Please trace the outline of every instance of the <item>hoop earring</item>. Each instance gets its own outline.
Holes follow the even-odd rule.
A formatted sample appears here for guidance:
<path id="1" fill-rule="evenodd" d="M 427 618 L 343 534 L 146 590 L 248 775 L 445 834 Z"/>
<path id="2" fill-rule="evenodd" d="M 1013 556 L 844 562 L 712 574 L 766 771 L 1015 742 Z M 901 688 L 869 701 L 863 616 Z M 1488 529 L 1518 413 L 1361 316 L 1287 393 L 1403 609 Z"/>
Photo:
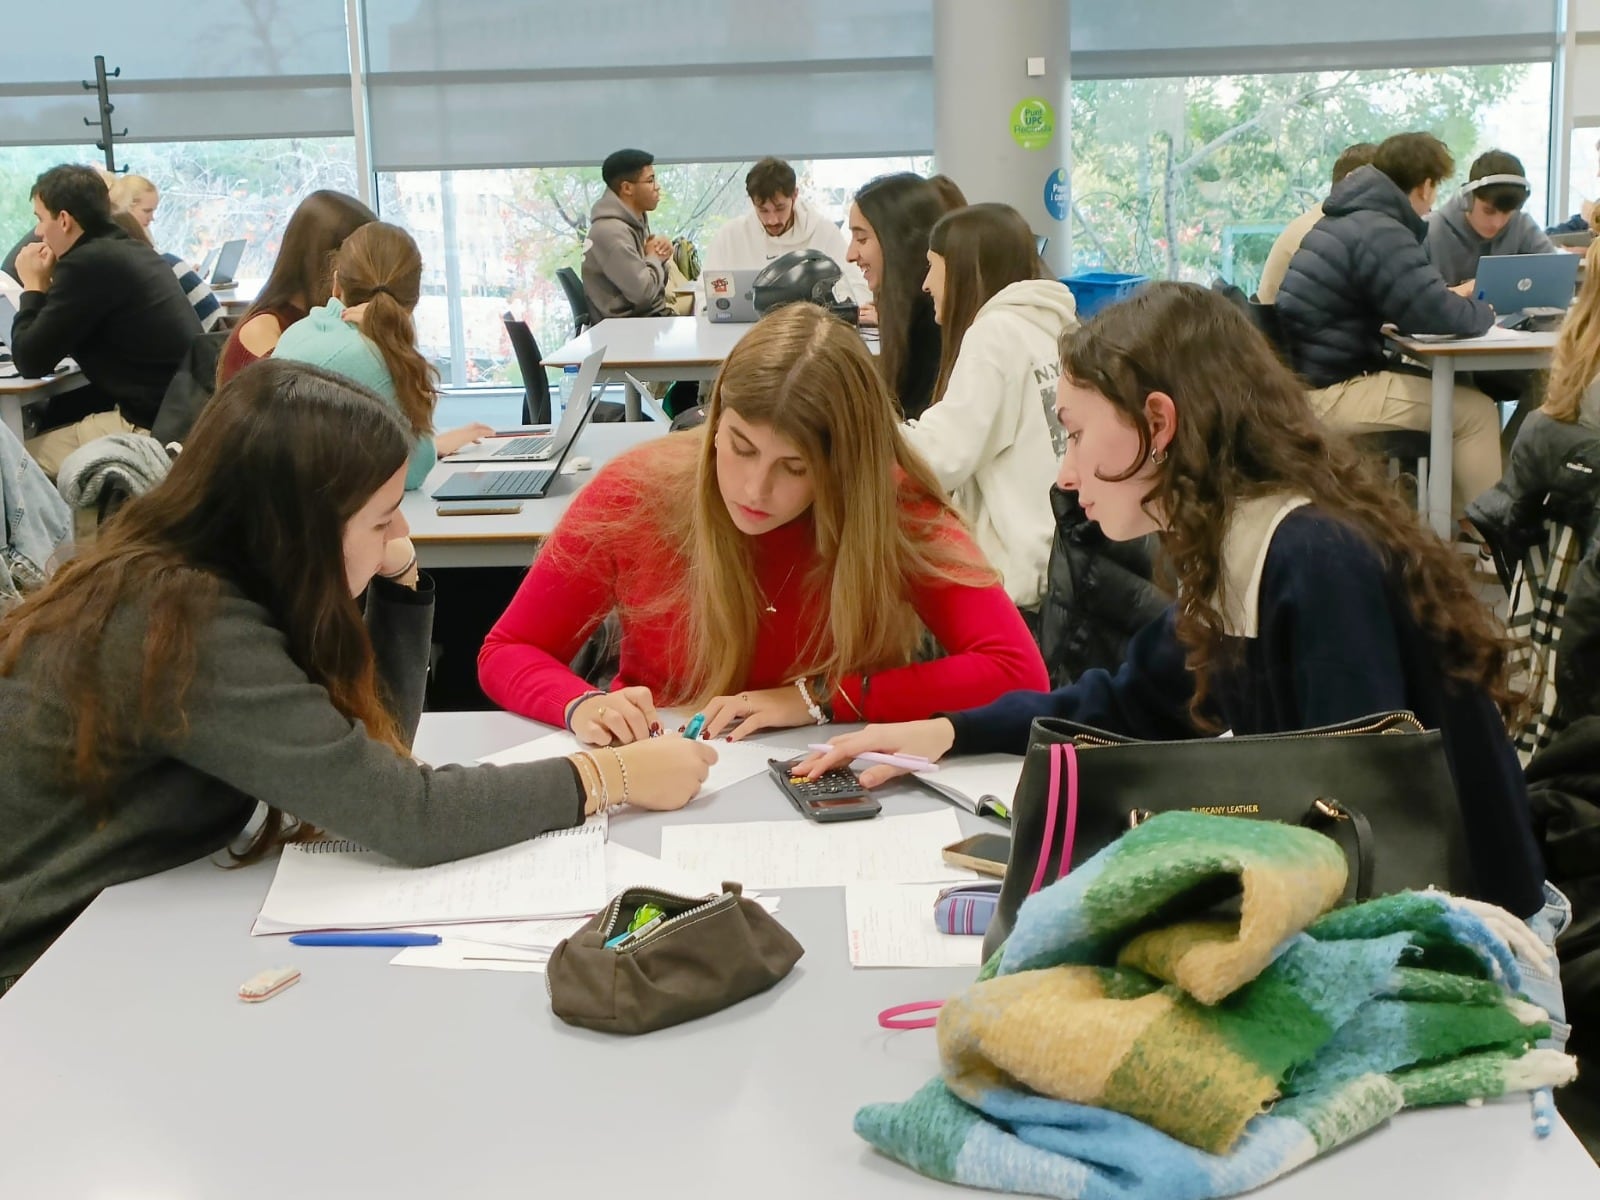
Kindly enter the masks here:
<path id="1" fill-rule="evenodd" d="M 1168 456 L 1164 450 L 1157 449 L 1152 451 L 1150 458 L 1151 462 L 1155 465 L 1160 466 L 1164 464 Z"/>

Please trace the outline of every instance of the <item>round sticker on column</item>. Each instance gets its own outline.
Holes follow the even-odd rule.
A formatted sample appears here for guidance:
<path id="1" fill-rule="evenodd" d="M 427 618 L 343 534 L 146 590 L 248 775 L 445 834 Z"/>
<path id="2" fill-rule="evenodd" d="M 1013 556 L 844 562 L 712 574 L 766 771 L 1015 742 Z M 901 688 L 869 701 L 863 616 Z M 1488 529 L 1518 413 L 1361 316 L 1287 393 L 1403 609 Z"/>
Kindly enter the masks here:
<path id="1" fill-rule="evenodd" d="M 1070 185 L 1068 171 L 1064 168 L 1058 168 L 1048 176 L 1045 184 L 1043 197 L 1046 210 L 1052 218 L 1058 221 L 1064 221 L 1068 219 L 1070 207 Z"/>
<path id="2" fill-rule="evenodd" d="M 1011 135 L 1016 143 L 1025 150 L 1037 150 L 1045 148 L 1052 140 L 1055 132 L 1054 113 L 1049 103 L 1041 97 L 1032 97 L 1021 100 L 1011 112 Z"/>

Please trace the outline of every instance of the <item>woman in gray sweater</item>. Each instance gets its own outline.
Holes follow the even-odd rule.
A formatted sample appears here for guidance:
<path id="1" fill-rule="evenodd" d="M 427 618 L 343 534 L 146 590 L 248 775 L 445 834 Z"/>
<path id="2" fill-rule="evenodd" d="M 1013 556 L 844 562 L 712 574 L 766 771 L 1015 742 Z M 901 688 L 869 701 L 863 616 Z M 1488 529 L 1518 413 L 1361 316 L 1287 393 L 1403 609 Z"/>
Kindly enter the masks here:
<path id="1" fill-rule="evenodd" d="M 407 751 L 420 717 L 433 608 L 430 584 L 418 579 L 400 506 L 407 460 L 406 432 L 382 400 L 330 372 L 267 360 L 241 371 L 207 407 L 166 481 L 125 508 L 94 545 L 0 623 L 0 992 L 10 985 L 102 889 L 214 853 L 239 839 L 260 802 L 269 807 L 265 822 L 235 857 L 249 861 L 313 827 L 338 832 L 408 864 L 423 865 L 483 852 L 583 821 L 585 815 L 621 800 L 654 809 L 680 808 L 698 789 L 716 755 L 696 741 L 676 737 L 525 765 L 430 768 Z"/>

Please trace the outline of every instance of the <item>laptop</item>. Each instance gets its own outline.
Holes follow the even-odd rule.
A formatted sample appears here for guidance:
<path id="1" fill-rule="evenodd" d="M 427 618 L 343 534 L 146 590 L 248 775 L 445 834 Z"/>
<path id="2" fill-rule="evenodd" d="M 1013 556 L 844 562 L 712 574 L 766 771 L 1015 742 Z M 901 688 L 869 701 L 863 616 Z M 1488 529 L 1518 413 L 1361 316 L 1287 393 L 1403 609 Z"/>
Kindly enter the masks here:
<path id="1" fill-rule="evenodd" d="M 1049 241 L 1049 237 L 1042 235 L 1036 235 L 1035 239 L 1036 243 L 1036 254 L 1042 257 L 1046 251 Z"/>
<path id="2" fill-rule="evenodd" d="M 1537 308 L 1563 310 L 1569 307 L 1574 297 L 1579 257 L 1565 252 L 1543 254 L 1483 256 L 1479 261 L 1476 278 L 1477 296 L 1491 305 L 1497 313 L 1497 323 L 1502 324 L 1517 320 L 1525 310 Z"/>
<path id="3" fill-rule="evenodd" d="M 504 462 L 511 461 L 546 462 L 558 454 L 562 444 L 575 438 L 589 417 L 592 405 L 586 405 L 581 401 L 592 392 L 606 351 L 601 347 L 584 360 L 575 376 L 561 422 L 552 433 L 518 432 L 507 435 L 496 435 L 465 447 L 460 451 L 448 457 L 447 462 Z"/>
<path id="4" fill-rule="evenodd" d="M 760 318 L 753 301 L 753 282 L 760 272 L 760 268 L 725 271 L 702 271 L 705 296 L 704 306 L 707 320 L 713 323 L 754 323 Z"/>
<path id="5" fill-rule="evenodd" d="M 0 295 L 0 345 L 10 347 L 13 322 L 17 315 L 17 310 L 10 300 L 5 295 Z"/>
<path id="6" fill-rule="evenodd" d="M 234 239 L 224 243 L 217 255 L 215 265 L 208 284 L 214 289 L 236 285 L 234 273 L 238 268 L 247 244 L 246 239 Z"/>
<path id="7" fill-rule="evenodd" d="M 569 424 L 564 413 L 562 425 L 565 435 L 558 434 L 556 455 L 549 468 L 497 471 L 493 470 L 462 471 L 451 476 L 431 497 L 436 500 L 458 500 L 487 498 L 510 499 L 542 499 L 547 495 L 579 435 L 598 405 L 603 389 L 593 386 L 592 381 L 581 402 L 576 387 L 569 399 L 569 410 L 581 414 L 577 420 Z M 592 364 L 596 373 L 604 352 L 603 347 L 585 361 L 585 370 Z"/>

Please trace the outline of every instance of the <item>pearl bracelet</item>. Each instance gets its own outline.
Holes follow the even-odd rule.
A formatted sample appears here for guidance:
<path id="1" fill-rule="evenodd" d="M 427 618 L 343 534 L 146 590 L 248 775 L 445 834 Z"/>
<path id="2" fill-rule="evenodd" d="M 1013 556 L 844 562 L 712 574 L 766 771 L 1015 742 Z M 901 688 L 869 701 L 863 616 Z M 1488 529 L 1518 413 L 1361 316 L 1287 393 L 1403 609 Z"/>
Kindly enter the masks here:
<path id="1" fill-rule="evenodd" d="M 827 723 L 827 717 L 820 706 L 815 700 L 804 677 L 795 679 L 795 684 L 811 717 L 815 724 L 820 725 Z"/>

